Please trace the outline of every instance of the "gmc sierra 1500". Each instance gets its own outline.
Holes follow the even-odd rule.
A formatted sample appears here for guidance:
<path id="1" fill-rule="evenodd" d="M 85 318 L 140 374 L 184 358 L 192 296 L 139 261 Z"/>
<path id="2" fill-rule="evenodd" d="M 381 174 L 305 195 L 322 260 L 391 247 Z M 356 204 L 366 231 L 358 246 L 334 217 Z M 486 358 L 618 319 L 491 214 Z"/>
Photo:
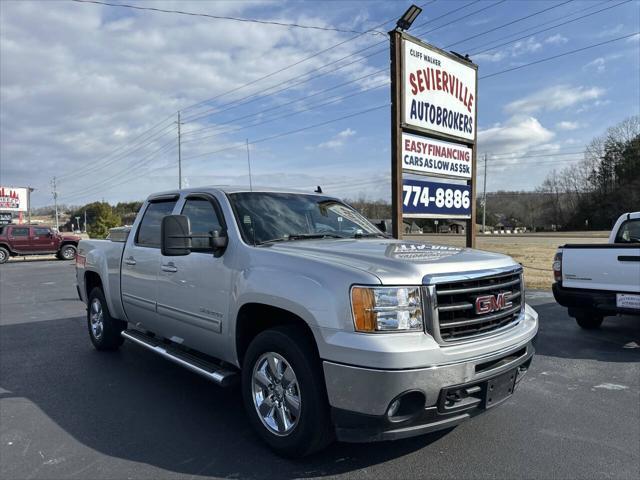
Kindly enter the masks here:
<path id="1" fill-rule="evenodd" d="M 81 240 L 77 260 L 77 289 L 86 305 L 89 336 L 97 350 L 117 349 L 125 338 L 224 386 L 239 379 L 246 411 L 258 434 L 277 452 L 291 456 L 301 456 L 322 448 L 335 437 L 345 441 L 370 441 L 403 438 L 451 427 L 509 398 L 530 364 L 538 325 L 537 313 L 525 303 L 521 266 L 507 256 L 465 249 L 389 239 L 351 207 L 330 196 L 284 191 L 211 187 L 167 192 L 148 197 L 128 235 L 114 235 L 111 241 Z"/>

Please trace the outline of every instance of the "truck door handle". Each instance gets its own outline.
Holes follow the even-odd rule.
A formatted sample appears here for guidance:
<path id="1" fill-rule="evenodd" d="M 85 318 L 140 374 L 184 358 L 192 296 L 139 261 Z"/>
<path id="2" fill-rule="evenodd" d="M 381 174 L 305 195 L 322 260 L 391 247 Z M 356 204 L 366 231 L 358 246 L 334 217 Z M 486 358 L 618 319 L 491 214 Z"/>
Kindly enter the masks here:
<path id="1" fill-rule="evenodd" d="M 130 256 L 131 257 L 126 258 L 124 262 L 126 265 L 130 265 L 131 266 L 136 265 L 136 261 L 135 261 L 134 257 Z"/>
<path id="2" fill-rule="evenodd" d="M 625 262 L 625 261 L 632 262 L 640 262 L 640 256 L 618 256 L 618 261 Z"/>
<path id="3" fill-rule="evenodd" d="M 171 262 L 167 264 L 162 264 L 161 269 L 166 272 L 173 273 L 177 272 L 178 270 L 174 263 L 172 262 Z"/>

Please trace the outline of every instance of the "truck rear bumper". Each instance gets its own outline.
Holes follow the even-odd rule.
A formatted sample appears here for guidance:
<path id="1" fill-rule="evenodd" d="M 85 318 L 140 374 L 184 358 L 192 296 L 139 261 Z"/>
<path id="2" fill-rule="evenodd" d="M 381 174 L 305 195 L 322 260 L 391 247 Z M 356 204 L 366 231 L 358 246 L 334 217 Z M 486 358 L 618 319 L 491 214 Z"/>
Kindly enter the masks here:
<path id="1" fill-rule="evenodd" d="M 637 310 L 617 307 L 616 302 L 616 291 L 591 290 L 564 288 L 560 282 L 556 282 L 552 286 L 553 295 L 557 303 L 571 310 L 595 310 L 607 314 L 614 315 L 618 313 L 633 314 L 638 315 L 640 312 Z"/>
<path id="2" fill-rule="evenodd" d="M 325 377 L 337 438 L 343 441 L 362 442 L 401 439 L 449 428 L 498 404 L 510 397 L 515 387 L 529 367 L 534 353 L 533 340 L 525 344 L 488 356 L 456 364 L 411 370 L 381 370 L 324 362 Z M 398 403 L 397 413 L 390 416 L 389 412 L 397 399 Z"/>

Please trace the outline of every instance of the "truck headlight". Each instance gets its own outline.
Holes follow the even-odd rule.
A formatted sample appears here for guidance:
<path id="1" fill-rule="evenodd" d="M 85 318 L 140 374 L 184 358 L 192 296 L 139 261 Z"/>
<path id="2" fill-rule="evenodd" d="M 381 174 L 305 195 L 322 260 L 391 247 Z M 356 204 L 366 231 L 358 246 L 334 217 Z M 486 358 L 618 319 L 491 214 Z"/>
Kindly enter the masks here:
<path id="1" fill-rule="evenodd" d="M 354 320 L 355 330 L 361 332 L 383 332 L 406 331 L 418 331 L 423 330 L 422 303 L 419 287 L 353 287 L 351 291 L 352 308 Z"/>

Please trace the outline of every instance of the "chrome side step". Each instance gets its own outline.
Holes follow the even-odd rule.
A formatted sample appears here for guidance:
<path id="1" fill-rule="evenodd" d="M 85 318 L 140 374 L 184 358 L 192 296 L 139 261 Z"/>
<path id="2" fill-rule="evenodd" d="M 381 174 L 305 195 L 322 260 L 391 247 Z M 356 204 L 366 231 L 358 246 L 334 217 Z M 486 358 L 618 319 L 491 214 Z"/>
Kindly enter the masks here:
<path id="1" fill-rule="evenodd" d="M 236 381 L 238 376 L 236 371 L 231 370 L 172 346 L 164 344 L 156 338 L 145 334 L 136 330 L 125 330 L 120 333 L 124 338 L 144 347 L 175 363 L 203 376 L 219 385 L 224 387 L 232 385 Z"/>

